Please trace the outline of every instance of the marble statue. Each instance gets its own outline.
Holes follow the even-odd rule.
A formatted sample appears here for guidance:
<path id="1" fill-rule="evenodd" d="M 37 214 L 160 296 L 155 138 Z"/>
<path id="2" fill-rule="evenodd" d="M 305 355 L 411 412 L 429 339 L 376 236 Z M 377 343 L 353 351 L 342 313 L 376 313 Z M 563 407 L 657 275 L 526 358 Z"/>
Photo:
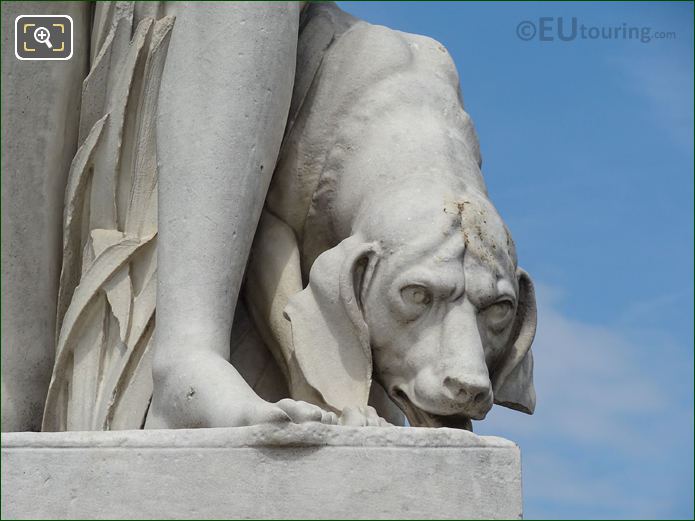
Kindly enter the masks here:
<path id="1" fill-rule="evenodd" d="M 470 427 L 470 419 L 483 419 L 494 401 L 531 414 L 535 405 L 530 347 L 537 324 L 532 280 L 517 264 L 513 241 L 501 218 L 489 200 L 480 170 L 481 161 L 476 133 L 459 97 L 458 75 L 448 52 L 435 40 L 361 22 L 328 4 L 311 8 L 300 39 L 299 64 L 288 128 L 257 235 L 249 267 L 245 298 L 289 380 L 291 395 L 334 411 L 367 406 L 373 378 L 405 413 L 411 425 Z"/>
<path id="2" fill-rule="evenodd" d="M 404 415 L 412 426 L 471 428 L 471 420 L 482 420 L 494 403 L 532 414 L 535 404 L 531 347 L 537 322 L 531 278 L 518 265 L 512 236 L 485 192 L 477 135 L 460 97 L 458 75 L 449 53 L 436 41 L 356 20 L 333 4 L 148 2 L 56 3 L 41 9 L 70 14 L 75 21 L 75 56 L 70 62 L 25 64 L 3 56 L 3 125 L 14 129 L 3 137 L 3 284 L 2 430 L 102 430 L 217 427 L 315 422 L 360 426 L 403 425 Z M 38 8 L 30 2 L 14 2 L 9 9 L 25 15 Z"/>

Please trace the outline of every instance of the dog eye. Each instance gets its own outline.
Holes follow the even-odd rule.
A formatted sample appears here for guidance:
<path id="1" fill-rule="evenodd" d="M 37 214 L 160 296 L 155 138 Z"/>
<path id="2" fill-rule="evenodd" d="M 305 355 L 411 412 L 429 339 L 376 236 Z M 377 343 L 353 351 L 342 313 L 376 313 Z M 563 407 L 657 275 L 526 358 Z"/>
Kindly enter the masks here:
<path id="1" fill-rule="evenodd" d="M 401 296 L 406 303 L 412 304 L 420 306 L 425 306 L 431 304 L 432 296 L 429 290 L 423 286 L 417 285 L 410 285 L 405 287 L 401 291 Z"/>
<path id="2" fill-rule="evenodd" d="M 499 301 L 485 308 L 482 312 L 490 325 L 495 329 L 503 329 L 507 324 L 512 316 L 514 311 L 514 307 L 512 302 L 508 300 L 502 300 L 504 301 Z"/>

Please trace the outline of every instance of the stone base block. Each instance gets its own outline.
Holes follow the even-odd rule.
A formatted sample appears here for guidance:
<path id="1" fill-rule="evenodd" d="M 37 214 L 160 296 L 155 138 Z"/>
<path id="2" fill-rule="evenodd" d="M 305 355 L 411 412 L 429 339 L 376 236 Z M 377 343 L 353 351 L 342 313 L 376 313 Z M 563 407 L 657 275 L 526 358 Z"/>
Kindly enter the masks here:
<path id="1" fill-rule="evenodd" d="M 501 438 L 477 436 L 469 432 L 447 429 L 389 428 L 353 428 L 308 424 L 283 427 L 263 426 L 240 428 L 184 430 L 45 433 L 2 433 L 1 493 L 3 519 L 32 518 L 209 518 L 521 518 L 522 506 L 519 447 Z"/>

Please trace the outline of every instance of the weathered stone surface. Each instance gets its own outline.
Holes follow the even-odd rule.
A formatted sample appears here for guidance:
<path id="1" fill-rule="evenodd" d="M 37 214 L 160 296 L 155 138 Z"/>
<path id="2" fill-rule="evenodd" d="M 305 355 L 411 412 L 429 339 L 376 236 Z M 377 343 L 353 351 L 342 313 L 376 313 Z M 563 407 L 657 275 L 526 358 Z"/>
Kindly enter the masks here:
<path id="1" fill-rule="evenodd" d="M 3 81 L 3 123 L 17 123 L 3 139 L 3 235 L 3 276 L 12 281 L 3 296 L 3 429 L 35 431 L 43 404 L 43 431 L 231 427 L 289 421 L 364 426 L 409 423 L 415 426 L 471 428 L 471 420 L 482 420 L 495 403 L 532 414 L 535 404 L 531 347 L 537 322 L 532 279 L 519 267 L 511 235 L 488 196 L 482 174 L 478 138 L 461 99 L 457 69 L 445 48 L 434 40 L 357 20 L 333 4 L 177 2 L 104 2 L 75 15 L 80 53 L 68 64 L 36 67 L 9 57 L 11 73 Z M 247 330 L 233 329 L 234 315 L 249 315 Z M 48 96 L 49 87 L 59 86 L 64 97 Z"/>
<path id="2" fill-rule="evenodd" d="M 77 126 L 80 108 L 80 87 L 88 66 L 89 4 L 80 2 L 10 2 L 2 5 L 2 125 L 4 129 L 2 140 L 1 212 L 2 260 L 1 328 L 2 334 L 2 430 L 7 431 L 39 430 L 55 353 L 55 314 L 61 262 L 61 239 L 63 202 L 68 171 L 77 147 Z M 70 15 L 74 23 L 74 55 L 69 61 L 20 61 L 14 57 L 14 26 L 17 15 Z"/>
<path id="3" fill-rule="evenodd" d="M 498 437 L 482 437 L 463 430 L 408 428 L 356 428 L 310 424 L 302 425 L 183 430 L 41 433 L 6 433 L 2 435 L 2 518 L 454 518 L 519 518 L 521 514 L 520 456 L 517 445 Z"/>
<path id="4" fill-rule="evenodd" d="M 532 279 L 519 265 L 511 234 L 488 196 L 482 173 L 478 137 L 461 100 L 458 74 L 452 58 L 441 43 L 427 37 L 405 33 L 355 19 L 330 3 L 311 4 L 302 14 L 294 88 L 287 129 L 251 253 L 244 296 L 255 324 L 286 375 L 291 396 L 341 414 L 348 408 L 366 408 L 374 382 L 404 412 L 411 425 L 470 428 L 471 420 L 482 420 L 495 403 L 531 414 L 535 407 L 532 344 L 536 327 L 536 305 Z M 388 412 L 374 403 L 382 417 Z"/>

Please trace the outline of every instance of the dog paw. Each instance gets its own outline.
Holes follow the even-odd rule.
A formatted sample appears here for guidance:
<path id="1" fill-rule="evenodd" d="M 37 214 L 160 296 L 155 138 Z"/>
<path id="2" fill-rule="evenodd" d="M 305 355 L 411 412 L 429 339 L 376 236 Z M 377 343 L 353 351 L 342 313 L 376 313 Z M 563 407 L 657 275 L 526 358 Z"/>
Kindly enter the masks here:
<path id="1" fill-rule="evenodd" d="M 351 426 L 384 427 L 393 426 L 384 419 L 380 417 L 374 408 L 370 406 L 365 407 L 348 407 L 343 410 L 339 419 L 339 425 Z"/>
<path id="2" fill-rule="evenodd" d="M 290 399 L 284 399 L 277 402 L 275 405 L 280 408 L 283 412 L 289 416 L 290 420 L 294 423 L 319 422 L 324 424 L 333 425 L 338 424 L 338 418 L 335 413 L 326 411 L 315 405 L 302 401 L 298 401 Z"/>

